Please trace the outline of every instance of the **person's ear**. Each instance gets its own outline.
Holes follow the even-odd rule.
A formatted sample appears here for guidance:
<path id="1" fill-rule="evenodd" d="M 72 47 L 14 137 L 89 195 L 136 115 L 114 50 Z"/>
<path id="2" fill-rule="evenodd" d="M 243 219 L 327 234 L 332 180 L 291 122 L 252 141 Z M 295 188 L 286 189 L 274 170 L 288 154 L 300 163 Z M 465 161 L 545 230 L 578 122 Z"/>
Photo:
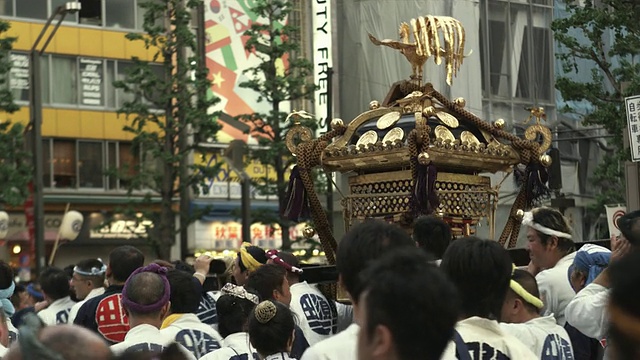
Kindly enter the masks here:
<path id="1" fill-rule="evenodd" d="M 162 319 L 166 318 L 170 313 L 171 306 L 171 302 L 169 300 L 162 308 L 160 314 Z"/>
<path id="2" fill-rule="evenodd" d="M 110 264 L 108 264 L 107 267 L 105 274 L 106 278 L 108 278 L 112 276 L 112 270 Z"/>
<path id="3" fill-rule="evenodd" d="M 382 325 L 377 325 L 374 330 L 372 338 L 371 337 L 372 352 L 371 354 L 378 358 L 383 358 L 388 357 L 392 354 L 394 346 L 393 337 L 390 331 L 386 326 Z"/>
<path id="4" fill-rule="evenodd" d="M 523 301 L 521 299 L 517 298 L 513 300 L 512 313 L 516 313 L 523 309 L 524 305 Z"/>
<path id="5" fill-rule="evenodd" d="M 547 243 L 547 247 L 551 250 L 558 248 L 559 242 L 559 240 L 557 236 L 550 236 Z"/>

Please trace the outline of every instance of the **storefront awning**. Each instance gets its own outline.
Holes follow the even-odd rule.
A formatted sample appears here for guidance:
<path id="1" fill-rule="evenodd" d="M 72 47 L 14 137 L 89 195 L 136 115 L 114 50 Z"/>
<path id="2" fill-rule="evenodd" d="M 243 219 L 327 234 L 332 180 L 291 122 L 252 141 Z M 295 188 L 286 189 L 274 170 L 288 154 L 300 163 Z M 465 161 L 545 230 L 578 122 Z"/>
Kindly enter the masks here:
<path id="1" fill-rule="evenodd" d="M 241 201 L 193 201 L 191 204 L 192 209 L 207 210 L 203 217 L 199 220 L 203 222 L 226 221 L 231 221 L 238 220 L 240 217 Z M 275 212 L 279 211 L 277 201 L 254 201 L 251 202 L 251 209 L 256 210 L 271 211 Z"/>

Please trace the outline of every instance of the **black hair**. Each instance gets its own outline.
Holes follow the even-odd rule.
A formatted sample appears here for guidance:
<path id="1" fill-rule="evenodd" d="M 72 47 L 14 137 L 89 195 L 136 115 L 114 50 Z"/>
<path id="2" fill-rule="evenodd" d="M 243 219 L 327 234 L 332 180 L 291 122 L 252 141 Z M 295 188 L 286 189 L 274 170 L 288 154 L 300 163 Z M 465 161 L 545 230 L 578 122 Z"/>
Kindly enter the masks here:
<path id="1" fill-rule="evenodd" d="M 555 209 L 546 207 L 540 207 L 532 210 L 533 220 L 536 223 L 550 229 L 569 234 L 573 233 L 572 229 L 561 212 Z M 575 243 L 570 239 L 562 237 L 557 237 L 558 241 L 557 246 L 560 251 L 564 253 L 569 253 L 575 251 Z M 552 236 L 544 234 L 536 229 L 542 245 L 546 246 L 549 240 Z"/>
<path id="2" fill-rule="evenodd" d="M 255 305 L 254 303 L 249 300 L 226 294 L 220 296 L 216 302 L 216 307 L 218 319 L 218 333 L 224 338 L 232 334 L 246 331 L 247 320 Z"/>
<path id="3" fill-rule="evenodd" d="M 292 253 L 283 251 L 279 251 L 277 255 L 282 260 L 289 265 L 293 267 L 300 268 L 300 263 L 298 258 Z M 288 279 L 290 284 L 298 282 L 300 278 L 300 274 L 290 271 L 286 271 L 286 275 Z"/>
<path id="4" fill-rule="evenodd" d="M 640 316 L 640 305 L 637 300 L 640 295 L 640 257 L 640 251 L 634 250 L 618 261 L 612 263 L 609 269 L 609 274 L 611 283 L 610 300 L 610 306 L 617 309 L 619 313 L 624 314 L 625 319 L 620 319 L 620 315 L 615 317 L 611 316 L 608 333 L 609 337 L 608 345 L 613 347 L 618 359 L 636 359 L 640 353 L 640 344 L 634 335 L 626 333 L 624 329 L 629 327 L 620 327 L 617 322 L 621 320 L 637 324 Z"/>
<path id="5" fill-rule="evenodd" d="M 413 225 L 413 238 L 417 243 L 420 248 L 439 259 L 441 259 L 452 239 L 452 235 L 450 227 L 447 223 L 440 218 L 432 215 L 428 216 L 422 216 L 416 219 Z"/>
<path id="6" fill-rule="evenodd" d="M 415 249 L 415 243 L 405 230 L 396 225 L 386 223 L 379 220 L 369 219 L 352 227 L 345 235 L 339 243 L 336 256 L 336 267 L 341 277 L 343 285 L 356 303 L 359 297 L 360 281 L 359 275 L 370 263 L 389 251 L 395 248 L 406 247 L 411 247 Z"/>
<path id="7" fill-rule="evenodd" d="M 637 247 L 640 246 L 640 210 L 636 210 L 628 213 L 621 217 L 617 220 L 617 224 L 621 232 L 624 236 L 632 245 Z"/>
<path id="8" fill-rule="evenodd" d="M 532 274 L 527 271 L 519 269 L 514 269 L 511 279 L 521 285 L 523 289 L 527 291 L 530 294 L 539 299 L 540 299 L 540 295 L 538 286 L 537 282 L 535 278 Z M 535 313 L 539 313 L 540 309 L 526 301 L 526 300 L 516 293 L 511 289 L 508 292 L 510 297 L 511 296 L 519 298 L 527 309 L 531 312 Z"/>
<path id="9" fill-rule="evenodd" d="M 256 246 L 248 246 L 247 248 L 246 246 L 246 251 L 257 261 L 262 264 L 266 264 L 266 263 L 268 259 L 267 259 L 265 251 L 261 248 Z M 247 270 L 247 269 L 241 258 L 240 253 L 238 253 L 238 263 L 241 271 L 243 272 Z"/>
<path id="10" fill-rule="evenodd" d="M 0 260 L 0 289 L 6 289 L 10 287 L 14 280 L 14 272 L 10 265 L 6 262 Z"/>
<path id="11" fill-rule="evenodd" d="M 12 295 L 10 299 L 14 307 L 14 308 L 18 309 L 20 305 L 20 294 L 26 292 L 26 287 L 22 284 L 17 284 L 16 283 L 14 292 Z M 1 310 L 0 313 L 4 313 Z"/>
<path id="12" fill-rule="evenodd" d="M 127 282 L 126 291 L 128 300 L 140 305 L 148 305 L 156 303 L 161 300 L 164 295 L 165 289 L 165 285 L 161 276 L 155 273 L 149 272 L 141 272 L 132 276 Z M 132 313 L 136 314 L 136 312 L 128 309 Z"/>
<path id="13" fill-rule="evenodd" d="M 144 262 L 144 256 L 141 251 L 132 246 L 126 245 L 115 248 L 109 255 L 109 266 L 111 270 L 112 276 L 117 282 L 125 282 L 132 273 L 137 269 L 143 266 Z"/>
<path id="14" fill-rule="evenodd" d="M 382 325 L 388 328 L 391 333 L 399 359 L 429 359 L 438 360 L 452 337 L 459 313 L 459 298 L 454 285 L 449 281 L 444 273 L 429 261 L 430 257 L 420 251 L 406 248 L 390 251 L 368 268 L 360 275 L 364 290 L 361 293 L 360 303 L 366 303 L 366 328 L 360 331 L 366 331 L 369 337 L 373 336 L 376 327 Z"/>
<path id="15" fill-rule="evenodd" d="M 195 282 L 193 276 L 187 272 L 175 269 L 169 269 L 167 276 L 170 284 L 171 292 L 170 298 L 171 304 L 171 312 L 179 314 L 192 313 L 196 313 L 201 299 L 199 286 Z"/>
<path id="16" fill-rule="evenodd" d="M 460 294 L 462 302 L 462 313 L 465 317 L 478 316 L 483 318 L 500 320 L 501 309 L 508 289 L 512 270 L 512 261 L 506 250 L 498 242 L 471 237 L 467 237 L 452 242 L 445 253 L 440 267 L 446 273 L 456 286 Z"/>
<path id="17" fill-rule="evenodd" d="M 288 352 L 287 346 L 292 336 L 295 326 L 295 319 L 290 309 L 285 305 L 277 301 L 268 300 L 264 302 L 275 305 L 276 313 L 266 322 L 258 320 L 256 312 L 259 307 L 265 305 L 259 305 L 252 311 L 248 321 L 248 329 L 251 345 L 264 357 L 281 352 Z"/>
<path id="18" fill-rule="evenodd" d="M 176 260 L 172 262 L 172 264 L 177 270 L 181 270 L 190 274 L 196 273 L 195 272 L 195 270 L 193 266 L 182 260 Z"/>
<path id="19" fill-rule="evenodd" d="M 79 262 L 76 267 L 83 272 L 91 273 L 93 269 L 101 269 L 104 264 L 100 260 L 96 259 L 87 259 Z M 92 281 L 94 287 L 102 287 L 104 282 L 105 276 L 103 272 L 102 275 L 89 275 L 77 274 L 85 279 Z"/>
<path id="20" fill-rule="evenodd" d="M 59 268 L 53 267 L 48 267 L 43 270 L 39 276 L 39 280 L 42 292 L 52 299 L 55 300 L 63 298 L 69 295 L 70 288 L 69 279 L 65 271 Z"/>
<path id="21" fill-rule="evenodd" d="M 260 298 L 261 301 L 273 299 L 273 291 L 276 290 L 282 292 L 283 283 L 286 276 L 286 270 L 281 266 L 273 264 L 268 264 L 259 267 L 249 275 L 245 288 L 255 290 Z"/>

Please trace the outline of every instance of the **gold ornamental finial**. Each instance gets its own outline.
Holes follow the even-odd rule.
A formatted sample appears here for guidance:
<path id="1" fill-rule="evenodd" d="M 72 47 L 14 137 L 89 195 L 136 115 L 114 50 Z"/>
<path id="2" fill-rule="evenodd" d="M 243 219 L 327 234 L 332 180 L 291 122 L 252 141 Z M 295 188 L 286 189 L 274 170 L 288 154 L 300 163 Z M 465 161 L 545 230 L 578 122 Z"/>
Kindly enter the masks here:
<path id="1" fill-rule="evenodd" d="M 547 119 L 545 111 L 543 107 L 527 107 L 529 108 L 525 108 L 526 111 L 527 109 L 530 113 L 529 117 L 524 122 L 524 124 L 527 124 L 531 119 L 535 118 L 536 120 L 536 124 L 540 124 L 542 120 L 546 121 Z"/>
<path id="2" fill-rule="evenodd" d="M 428 59 L 433 56 L 435 64 L 440 65 L 444 59 L 447 70 L 447 84 L 451 85 L 453 77 L 457 75 L 464 58 L 465 31 L 461 23 L 452 17 L 442 16 L 433 16 L 429 15 L 412 19 L 409 26 L 405 21 L 400 26 L 399 33 L 401 41 L 387 40 L 379 40 L 369 33 L 369 39 L 377 46 L 383 45 L 400 51 L 411 64 L 413 73 L 410 78 L 421 85 L 423 77 L 423 66 Z M 411 33 L 412 33 L 415 41 L 411 43 Z"/>
<path id="3" fill-rule="evenodd" d="M 295 125 L 299 125 L 300 123 L 300 118 L 309 119 L 311 119 L 315 116 L 303 110 L 298 111 L 294 110 L 286 117 L 285 122 L 286 122 L 291 118 L 293 117 Z"/>

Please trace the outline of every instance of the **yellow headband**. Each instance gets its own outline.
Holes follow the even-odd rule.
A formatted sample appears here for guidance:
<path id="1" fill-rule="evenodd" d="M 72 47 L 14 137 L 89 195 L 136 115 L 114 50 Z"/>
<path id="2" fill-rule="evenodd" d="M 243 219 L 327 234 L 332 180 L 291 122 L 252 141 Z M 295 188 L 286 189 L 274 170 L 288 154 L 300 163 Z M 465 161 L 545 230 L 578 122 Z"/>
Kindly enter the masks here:
<path id="1" fill-rule="evenodd" d="M 542 309 L 544 306 L 543 301 L 538 298 L 534 296 L 525 289 L 519 283 L 512 279 L 510 282 L 510 286 L 511 290 L 515 292 L 519 296 L 525 300 L 528 303 L 534 306 L 539 309 Z M 514 264 L 512 274 L 515 272 L 516 268 Z"/>
<path id="2" fill-rule="evenodd" d="M 241 246 L 239 253 L 242 263 L 246 268 L 249 272 L 253 272 L 264 264 L 259 262 L 248 252 L 246 248 L 253 245 L 244 241 Z"/>

